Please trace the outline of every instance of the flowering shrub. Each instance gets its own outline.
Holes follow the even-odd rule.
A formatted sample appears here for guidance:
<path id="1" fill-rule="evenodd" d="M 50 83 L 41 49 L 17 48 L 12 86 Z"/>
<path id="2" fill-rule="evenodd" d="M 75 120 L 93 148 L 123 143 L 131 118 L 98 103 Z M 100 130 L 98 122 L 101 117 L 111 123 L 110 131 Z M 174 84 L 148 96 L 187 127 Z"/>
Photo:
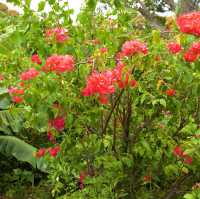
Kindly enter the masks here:
<path id="1" fill-rule="evenodd" d="M 132 16 L 122 12 L 118 13 L 118 19 L 111 21 L 100 13 L 93 15 L 86 9 L 81 12 L 75 25 L 72 24 L 67 13 L 52 3 L 55 7 L 51 14 L 41 18 L 32 13 L 33 22 L 30 26 L 29 13 L 18 18 L 20 22 L 16 29 L 17 39 L 12 42 L 18 46 L 8 54 L 4 54 L 0 51 L 1 88 L 0 93 L 1 101 L 0 105 L 2 134 L 12 134 L 35 146 L 38 150 L 33 154 L 37 161 L 45 161 L 49 187 L 54 198 L 103 198 L 170 198 L 173 192 L 174 197 L 180 198 L 199 181 L 199 162 L 200 108 L 200 75 L 199 60 L 200 54 L 199 35 L 199 12 L 177 17 L 177 24 L 182 32 L 196 36 L 169 33 L 169 40 L 160 36 L 159 32 L 155 30 L 147 32 L 135 31 L 134 27 L 127 25 L 133 23 Z M 18 117 L 8 115 L 13 109 L 18 113 Z M 63 20 L 59 21 L 60 11 L 65 16 Z"/>

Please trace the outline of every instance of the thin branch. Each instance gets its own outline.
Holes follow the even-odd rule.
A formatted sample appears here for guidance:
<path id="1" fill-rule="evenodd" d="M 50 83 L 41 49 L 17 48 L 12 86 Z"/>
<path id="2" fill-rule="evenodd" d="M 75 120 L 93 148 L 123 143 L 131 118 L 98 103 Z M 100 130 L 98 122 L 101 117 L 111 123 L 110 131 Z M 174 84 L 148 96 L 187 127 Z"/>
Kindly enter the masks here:
<path id="1" fill-rule="evenodd" d="M 109 114 L 108 115 L 104 125 L 103 129 L 101 133 L 102 138 L 103 136 L 106 131 L 108 124 L 115 109 L 124 91 L 124 89 L 122 90 L 121 91 L 115 101 Z"/>

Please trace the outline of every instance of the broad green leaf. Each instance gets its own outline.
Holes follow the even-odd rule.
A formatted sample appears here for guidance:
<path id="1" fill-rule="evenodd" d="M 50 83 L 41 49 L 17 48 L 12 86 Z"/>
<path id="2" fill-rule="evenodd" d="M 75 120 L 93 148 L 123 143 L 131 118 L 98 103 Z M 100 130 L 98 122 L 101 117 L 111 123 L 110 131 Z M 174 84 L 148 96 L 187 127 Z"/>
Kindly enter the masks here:
<path id="1" fill-rule="evenodd" d="M 46 171 L 47 167 L 45 163 L 44 159 L 37 159 L 34 154 L 37 150 L 38 149 L 32 146 L 33 145 L 28 144 L 22 140 L 19 139 L 13 136 L 0 136 L 0 152 L 6 155 L 10 155 L 14 156 L 17 160 L 27 162 L 33 166 L 35 168 L 37 168 L 43 171 Z"/>

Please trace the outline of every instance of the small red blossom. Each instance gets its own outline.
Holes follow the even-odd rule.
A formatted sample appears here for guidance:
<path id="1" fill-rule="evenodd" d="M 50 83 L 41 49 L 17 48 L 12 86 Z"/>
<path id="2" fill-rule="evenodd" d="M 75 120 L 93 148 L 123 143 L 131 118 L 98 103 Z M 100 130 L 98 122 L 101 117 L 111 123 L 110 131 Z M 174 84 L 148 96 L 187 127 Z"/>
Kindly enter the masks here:
<path id="1" fill-rule="evenodd" d="M 48 140 L 54 144 L 56 143 L 56 140 L 54 136 L 50 130 L 49 132 L 48 130 L 47 135 Z"/>
<path id="2" fill-rule="evenodd" d="M 137 86 L 137 81 L 135 80 L 131 80 L 130 82 L 130 86 L 134 88 Z"/>
<path id="3" fill-rule="evenodd" d="M 183 157 L 184 155 L 184 153 L 181 147 L 180 146 L 176 146 L 173 151 L 173 154 L 176 156 Z"/>
<path id="4" fill-rule="evenodd" d="M 24 93 L 24 89 L 19 89 L 15 87 L 12 87 L 8 88 L 9 95 L 10 94 L 23 95 Z"/>
<path id="5" fill-rule="evenodd" d="M 200 36 L 200 11 L 196 11 L 198 12 L 194 12 L 182 15 L 177 18 L 177 23 L 179 27 L 181 32 L 194 35 L 199 36 Z"/>
<path id="6" fill-rule="evenodd" d="M 122 49 L 123 50 L 121 50 L 124 55 L 126 56 L 130 56 L 134 55 L 138 53 L 143 53 L 144 55 L 148 54 L 148 49 L 146 45 L 146 44 L 143 43 L 137 40 L 130 40 L 132 41 L 127 41 L 123 44 Z"/>
<path id="7" fill-rule="evenodd" d="M 39 75 L 39 72 L 34 68 L 30 68 L 29 70 L 24 72 L 20 75 L 20 79 L 26 81 L 24 80 L 29 80 L 33 79 Z"/>
<path id="8" fill-rule="evenodd" d="M 0 76 L 0 81 L 4 80 L 4 77 L 1 73 Z"/>
<path id="9" fill-rule="evenodd" d="M 58 27 L 60 28 L 56 28 L 48 29 L 46 32 L 46 38 L 48 39 L 53 38 L 59 43 L 63 43 L 69 39 L 68 32 L 66 29 L 62 28 Z"/>
<path id="10" fill-rule="evenodd" d="M 24 87 L 25 86 L 24 82 L 21 82 L 20 81 L 19 86 Z"/>
<path id="11" fill-rule="evenodd" d="M 50 121 L 50 125 L 54 127 L 57 131 L 62 131 L 64 129 L 65 125 L 65 118 L 61 116 L 57 116 L 56 118 Z"/>
<path id="12" fill-rule="evenodd" d="M 74 68 L 74 60 L 72 56 L 70 55 L 55 55 L 48 57 L 46 61 L 45 66 L 42 67 L 42 70 L 46 72 L 54 71 L 57 72 L 61 73 L 66 72 L 72 71 Z"/>
<path id="13" fill-rule="evenodd" d="M 188 51 L 188 53 L 187 51 L 184 55 L 184 60 L 188 62 L 195 62 L 197 60 L 198 56 L 197 54 L 192 53 Z"/>
<path id="14" fill-rule="evenodd" d="M 193 161 L 193 158 L 191 156 L 187 155 L 185 157 L 184 163 L 187 164 L 191 165 Z"/>
<path id="15" fill-rule="evenodd" d="M 41 148 L 37 151 L 36 156 L 38 158 L 39 158 L 43 157 L 46 153 L 46 149 L 45 148 Z"/>
<path id="16" fill-rule="evenodd" d="M 170 53 L 175 54 L 179 53 L 182 49 L 181 45 L 175 42 L 170 42 L 170 44 L 169 42 L 167 46 Z"/>
<path id="17" fill-rule="evenodd" d="M 42 62 L 41 59 L 40 59 L 38 54 L 33 54 L 35 55 L 32 55 L 31 59 L 33 63 L 35 63 L 39 65 L 43 63 Z"/>
<path id="18" fill-rule="evenodd" d="M 58 156 L 57 155 L 60 151 L 60 146 L 59 145 L 52 148 L 49 149 L 50 156 L 54 157 Z"/>
<path id="19" fill-rule="evenodd" d="M 22 103 L 23 102 L 23 98 L 18 96 L 13 96 L 12 99 L 13 102 L 18 103 Z"/>
<path id="20" fill-rule="evenodd" d="M 109 51 L 108 50 L 106 47 L 102 47 L 101 49 L 100 47 L 100 52 L 103 54 Z"/>
<path id="21" fill-rule="evenodd" d="M 119 88 L 122 89 L 126 88 L 125 87 L 125 85 L 123 81 L 119 80 L 117 83 Z"/>
<path id="22" fill-rule="evenodd" d="M 185 51 L 184 57 L 185 61 L 190 62 L 195 62 L 200 56 L 200 42 L 194 42 L 191 46 L 187 51 L 186 53 Z"/>
<path id="23" fill-rule="evenodd" d="M 177 92 L 173 89 L 167 89 L 166 92 L 167 96 L 174 96 L 176 93 Z"/>
<path id="24" fill-rule="evenodd" d="M 108 97 L 105 95 L 100 95 L 99 97 L 99 101 L 100 103 L 105 105 L 109 103 Z"/>
<path id="25" fill-rule="evenodd" d="M 82 190 L 84 187 L 84 183 L 85 177 L 88 175 L 84 172 L 80 172 L 79 179 L 79 188 Z"/>

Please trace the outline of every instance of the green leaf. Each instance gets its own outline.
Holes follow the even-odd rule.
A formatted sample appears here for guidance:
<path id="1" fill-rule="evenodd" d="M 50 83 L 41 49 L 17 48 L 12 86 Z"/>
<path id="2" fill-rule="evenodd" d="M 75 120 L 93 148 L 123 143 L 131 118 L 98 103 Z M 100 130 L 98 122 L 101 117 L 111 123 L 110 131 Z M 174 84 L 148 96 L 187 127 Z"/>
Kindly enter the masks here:
<path id="1" fill-rule="evenodd" d="M 34 155 L 34 154 L 37 150 L 38 149 L 32 146 L 33 145 L 28 144 L 22 140 L 19 139 L 13 136 L 0 136 L 0 152 L 7 155 L 11 155 L 15 157 L 17 160 L 27 162 L 33 166 L 35 168 L 37 168 L 43 171 L 46 171 L 47 166 L 46 165 L 44 159 L 37 159 Z"/>
<path id="2" fill-rule="evenodd" d="M 185 197 L 183 198 L 188 199 L 195 199 L 195 197 L 191 194 L 187 194 L 183 196 Z"/>
<path id="3" fill-rule="evenodd" d="M 6 94 L 5 95 L 1 95 L 0 98 L 0 109 L 8 109 L 11 103 L 10 97 Z"/>
<path id="4" fill-rule="evenodd" d="M 41 1 L 38 5 L 38 12 L 40 12 L 44 10 L 46 3 L 46 1 Z"/>
<path id="5" fill-rule="evenodd" d="M 4 87 L 0 88 L 0 95 L 7 93 L 8 93 L 8 89 L 6 88 L 2 88 Z"/>
<path id="6" fill-rule="evenodd" d="M 160 99 L 159 101 L 161 105 L 165 107 L 166 109 L 166 101 L 164 99 Z"/>

